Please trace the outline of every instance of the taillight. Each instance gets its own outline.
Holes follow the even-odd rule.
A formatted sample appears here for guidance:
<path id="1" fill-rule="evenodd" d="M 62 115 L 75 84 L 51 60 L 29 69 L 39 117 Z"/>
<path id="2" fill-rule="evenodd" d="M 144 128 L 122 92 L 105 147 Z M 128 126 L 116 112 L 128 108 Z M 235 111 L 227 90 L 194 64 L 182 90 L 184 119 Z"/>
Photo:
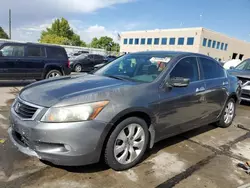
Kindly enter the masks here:
<path id="1" fill-rule="evenodd" d="M 70 67 L 70 61 L 68 59 L 67 66 L 69 69 Z"/>

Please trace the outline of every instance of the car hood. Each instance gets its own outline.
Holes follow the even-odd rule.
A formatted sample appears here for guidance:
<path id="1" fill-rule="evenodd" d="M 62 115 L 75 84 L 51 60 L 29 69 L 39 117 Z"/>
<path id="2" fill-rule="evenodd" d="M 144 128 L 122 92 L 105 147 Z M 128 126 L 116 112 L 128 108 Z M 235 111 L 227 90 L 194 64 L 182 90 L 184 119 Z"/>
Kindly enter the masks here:
<path id="1" fill-rule="evenodd" d="M 250 71 L 245 71 L 233 69 L 232 70 L 228 70 L 229 74 L 234 75 L 234 76 L 243 78 L 250 79 Z"/>
<path id="2" fill-rule="evenodd" d="M 119 80 L 111 78 L 100 76 L 87 74 L 83 76 L 72 76 L 64 77 L 37 82 L 26 87 L 20 92 L 19 97 L 26 101 L 40 106 L 49 107 L 53 106 L 65 99 L 69 101 L 71 97 L 76 99 L 85 95 L 88 95 L 88 100 L 92 101 L 97 99 L 91 99 L 91 95 L 93 98 L 95 93 L 109 89 L 115 88 L 119 88 L 130 85 L 135 84 L 132 82 Z M 81 103 L 86 101 L 80 101 Z"/>

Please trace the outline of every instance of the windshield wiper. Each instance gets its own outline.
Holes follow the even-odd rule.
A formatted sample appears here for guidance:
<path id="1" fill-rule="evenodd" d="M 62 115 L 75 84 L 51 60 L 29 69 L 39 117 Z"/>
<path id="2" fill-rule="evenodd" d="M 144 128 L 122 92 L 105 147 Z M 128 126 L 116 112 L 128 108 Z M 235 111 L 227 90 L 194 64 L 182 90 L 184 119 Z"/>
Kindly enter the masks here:
<path id="1" fill-rule="evenodd" d="M 126 80 L 126 81 L 130 79 L 120 76 L 112 75 L 103 75 L 110 78 L 118 79 L 119 80 L 124 80 L 122 81 Z"/>

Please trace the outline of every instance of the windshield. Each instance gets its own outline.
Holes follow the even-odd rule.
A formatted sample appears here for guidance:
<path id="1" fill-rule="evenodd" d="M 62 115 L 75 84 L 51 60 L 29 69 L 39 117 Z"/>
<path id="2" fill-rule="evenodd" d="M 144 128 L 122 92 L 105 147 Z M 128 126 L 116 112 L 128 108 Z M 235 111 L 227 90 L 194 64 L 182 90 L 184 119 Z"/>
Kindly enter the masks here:
<path id="1" fill-rule="evenodd" d="M 135 54 L 128 54 L 117 59 L 95 72 L 95 74 L 104 76 L 117 77 L 118 77 L 134 81 L 143 82 L 151 82 L 155 80 L 160 74 L 163 70 L 167 68 L 168 63 L 171 59 L 171 56 L 165 55 L 159 55 L 139 54 L 141 55 Z"/>
<path id="2" fill-rule="evenodd" d="M 244 61 L 235 67 L 235 69 L 240 70 L 246 69 L 246 67 L 249 67 L 250 62 L 249 64 L 250 60 L 246 60 Z"/>
<path id="3" fill-rule="evenodd" d="M 79 59 L 83 59 L 89 54 L 82 54 L 80 55 L 75 58 L 76 60 Z"/>

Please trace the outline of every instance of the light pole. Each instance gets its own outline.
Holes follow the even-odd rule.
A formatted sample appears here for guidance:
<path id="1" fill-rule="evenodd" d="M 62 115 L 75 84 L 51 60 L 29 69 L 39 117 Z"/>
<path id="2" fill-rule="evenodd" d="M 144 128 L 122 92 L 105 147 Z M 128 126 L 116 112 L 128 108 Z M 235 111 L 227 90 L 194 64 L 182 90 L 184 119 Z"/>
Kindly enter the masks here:
<path id="1" fill-rule="evenodd" d="M 9 38 L 10 40 L 12 36 L 11 35 L 11 9 L 9 9 Z"/>

